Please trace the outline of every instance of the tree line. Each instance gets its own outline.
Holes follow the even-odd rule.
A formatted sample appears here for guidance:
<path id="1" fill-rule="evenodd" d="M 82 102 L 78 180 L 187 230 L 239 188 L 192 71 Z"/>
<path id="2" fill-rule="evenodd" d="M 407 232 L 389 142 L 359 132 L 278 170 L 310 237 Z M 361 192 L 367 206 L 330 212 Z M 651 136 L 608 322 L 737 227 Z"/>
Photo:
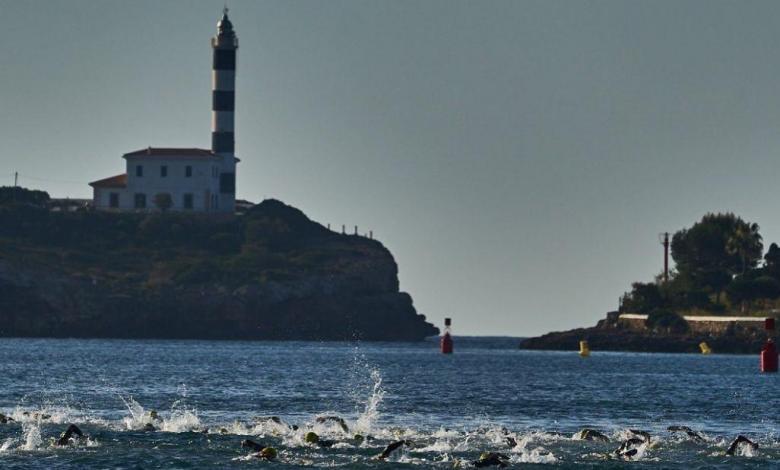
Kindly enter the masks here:
<path id="1" fill-rule="evenodd" d="M 637 282 L 632 284 L 632 289 L 621 298 L 621 311 L 627 312 L 650 313 L 657 310 L 688 311 L 705 311 L 709 313 L 746 313 L 762 311 L 774 308 L 780 299 L 780 247 L 773 242 L 765 253 L 763 241 L 758 224 L 748 222 L 732 213 L 709 213 L 691 227 L 680 230 L 673 235 L 671 243 L 671 256 L 676 266 L 665 283 L 660 275 L 654 282 L 648 283 Z"/>

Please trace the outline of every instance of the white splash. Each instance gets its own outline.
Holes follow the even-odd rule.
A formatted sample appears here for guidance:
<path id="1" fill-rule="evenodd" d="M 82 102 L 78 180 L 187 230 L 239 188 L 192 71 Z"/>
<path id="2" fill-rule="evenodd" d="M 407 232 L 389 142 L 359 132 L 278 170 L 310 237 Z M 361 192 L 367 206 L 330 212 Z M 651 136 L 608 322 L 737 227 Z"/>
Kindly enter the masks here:
<path id="1" fill-rule="evenodd" d="M 22 428 L 23 434 L 24 443 L 21 447 L 21 449 L 29 451 L 35 450 L 40 447 L 43 442 L 40 430 L 38 424 L 30 423 L 24 423 Z"/>
<path id="2" fill-rule="evenodd" d="M 178 400 L 172 404 L 169 419 L 163 419 L 161 428 L 163 431 L 179 433 L 182 432 L 197 431 L 201 430 L 202 426 L 195 409 L 191 409 L 184 404 L 182 400 Z"/>
<path id="3" fill-rule="evenodd" d="M 251 429 L 246 432 L 243 432 L 243 434 L 265 435 L 282 436 L 290 434 L 292 431 L 291 427 L 283 421 L 277 422 L 271 418 L 267 418 L 256 418 Z M 236 432 L 233 434 L 242 434 L 242 432 Z M 241 424 L 237 422 L 233 424 L 239 425 Z M 240 427 L 236 428 L 240 430 Z"/>
<path id="4" fill-rule="evenodd" d="M 379 369 L 373 369 L 370 374 L 373 384 L 371 393 L 366 403 L 364 410 L 359 416 L 354 427 L 358 432 L 365 433 L 370 433 L 373 427 L 377 421 L 379 416 L 379 407 L 386 393 L 382 387 L 382 377 Z"/>
<path id="5" fill-rule="evenodd" d="M 535 447 L 532 449 L 527 449 L 532 440 L 532 436 L 529 435 L 524 437 L 518 441 L 516 446 L 511 449 L 512 455 L 509 460 L 513 463 L 535 463 L 546 464 L 558 462 L 558 460 L 553 453 L 540 446 Z"/>
<path id="6" fill-rule="evenodd" d="M 130 415 L 122 419 L 127 430 L 137 430 L 142 429 L 149 423 L 153 424 L 151 415 L 147 413 L 143 406 L 135 400 L 131 396 L 126 399 L 122 395 L 118 395 L 125 405 Z"/>
<path id="7" fill-rule="evenodd" d="M 7 452 L 16 444 L 18 440 L 15 438 L 9 438 L 4 441 L 2 445 L 0 445 L 0 454 L 3 453 Z"/>

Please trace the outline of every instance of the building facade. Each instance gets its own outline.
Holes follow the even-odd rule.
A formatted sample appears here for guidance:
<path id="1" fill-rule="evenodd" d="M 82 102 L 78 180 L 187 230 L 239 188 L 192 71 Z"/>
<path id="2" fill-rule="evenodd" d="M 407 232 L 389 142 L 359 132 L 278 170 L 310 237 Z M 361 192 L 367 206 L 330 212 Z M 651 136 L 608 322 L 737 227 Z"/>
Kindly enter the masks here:
<path id="1" fill-rule="evenodd" d="M 190 148 L 148 148 L 124 154 L 126 169 L 125 173 L 92 182 L 94 207 L 100 210 L 127 211 L 186 211 L 231 213 L 235 212 L 236 170 L 238 159 L 235 155 L 235 135 L 234 128 L 236 57 L 238 41 L 225 9 L 217 27 L 218 31 L 211 41 L 213 52 L 212 83 L 212 149 Z"/>

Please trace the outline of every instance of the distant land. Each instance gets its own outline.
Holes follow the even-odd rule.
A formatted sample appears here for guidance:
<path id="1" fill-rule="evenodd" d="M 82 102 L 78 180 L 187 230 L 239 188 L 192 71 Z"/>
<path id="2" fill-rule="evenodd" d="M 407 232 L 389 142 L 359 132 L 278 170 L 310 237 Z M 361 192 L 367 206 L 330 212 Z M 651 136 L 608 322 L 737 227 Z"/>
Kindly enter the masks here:
<path id="1" fill-rule="evenodd" d="M 419 341 L 440 331 L 415 310 L 410 294 L 399 291 L 398 269 L 391 253 L 378 241 L 361 236 L 336 233 L 306 217 L 301 211 L 276 200 L 267 200 L 248 209 L 243 215 L 219 217 L 177 213 L 113 213 L 85 210 L 53 212 L 47 193 L 19 188 L 0 188 L 0 337 L 157 338 L 272 340 L 326 340 Z"/>
<path id="2" fill-rule="evenodd" d="M 748 222 L 731 213 L 709 213 L 691 227 L 676 232 L 668 244 L 676 269 L 658 275 L 652 283 L 634 282 L 631 290 L 622 297 L 618 311 L 608 313 L 596 326 L 551 333 L 522 341 L 519 347 L 528 349 L 576 350 L 580 340 L 587 340 L 593 350 L 664 352 L 698 352 L 703 341 L 716 353 L 757 353 L 772 332 L 765 332 L 763 318 L 780 318 L 780 247 L 773 242 L 765 252 L 758 224 Z"/>

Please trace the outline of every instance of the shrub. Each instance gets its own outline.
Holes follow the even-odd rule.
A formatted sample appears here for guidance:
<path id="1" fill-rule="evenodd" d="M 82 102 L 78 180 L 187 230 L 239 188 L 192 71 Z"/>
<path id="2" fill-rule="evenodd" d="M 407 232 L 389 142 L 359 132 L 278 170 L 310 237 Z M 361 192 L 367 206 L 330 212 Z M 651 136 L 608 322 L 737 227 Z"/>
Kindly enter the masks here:
<path id="1" fill-rule="evenodd" d="M 660 309 L 656 309 L 649 314 L 645 323 L 648 329 L 658 332 L 669 333 L 682 334 L 689 331 L 689 326 L 687 321 L 675 312 L 668 310 Z"/>

